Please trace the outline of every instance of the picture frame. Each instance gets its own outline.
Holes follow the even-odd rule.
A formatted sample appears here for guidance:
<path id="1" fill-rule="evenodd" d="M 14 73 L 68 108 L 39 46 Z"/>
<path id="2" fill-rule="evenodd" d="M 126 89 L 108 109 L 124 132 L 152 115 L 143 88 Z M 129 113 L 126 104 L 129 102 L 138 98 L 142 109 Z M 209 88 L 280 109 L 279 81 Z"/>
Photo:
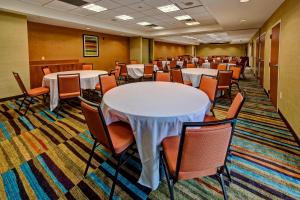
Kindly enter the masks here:
<path id="1" fill-rule="evenodd" d="M 99 38 L 98 36 L 83 34 L 83 56 L 86 57 L 99 57 Z"/>

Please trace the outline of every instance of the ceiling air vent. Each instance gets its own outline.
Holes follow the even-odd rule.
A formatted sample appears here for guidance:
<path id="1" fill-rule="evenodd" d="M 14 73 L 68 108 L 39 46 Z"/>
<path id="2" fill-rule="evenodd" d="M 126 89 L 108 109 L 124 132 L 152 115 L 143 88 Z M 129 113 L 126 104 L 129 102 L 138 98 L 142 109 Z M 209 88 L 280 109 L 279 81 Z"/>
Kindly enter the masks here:
<path id="1" fill-rule="evenodd" d="M 59 0 L 59 1 L 70 4 L 76 6 L 82 6 L 88 3 L 88 2 L 81 0 Z"/>
<path id="2" fill-rule="evenodd" d="M 159 25 L 151 24 L 149 25 L 144 26 L 146 27 L 153 28 L 153 27 L 157 27 Z"/>

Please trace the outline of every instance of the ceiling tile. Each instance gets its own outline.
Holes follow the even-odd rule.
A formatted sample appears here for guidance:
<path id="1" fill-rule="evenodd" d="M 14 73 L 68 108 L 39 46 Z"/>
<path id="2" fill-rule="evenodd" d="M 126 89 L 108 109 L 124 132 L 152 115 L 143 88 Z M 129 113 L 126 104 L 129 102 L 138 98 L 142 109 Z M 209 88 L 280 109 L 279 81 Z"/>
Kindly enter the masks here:
<path id="1" fill-rule="evenodd" d="M 51 2 L 51 0 L 20 0 L 24 2 L 33 4 L 38 5 L 43 5 L 47 3 Z"/>
<path id="2" fill-rule="evenodd" d="M 144 3 L 137 3 L 133 4 L 126 6 L 137 11 L 143 12 L 144 11 L 152 9 L 152 7 Z"/>
<path id="3" fill-rule="evenodd" d="M 87 16 L 96 14 L 98 12 L 91 11 L 87 9 L 81 8 L 77 8 L 73 10 L 72 9 L 70 13 L 82 16 Z"/>
<path id="4" fill-rule="evenodd" d="M 142 1 L 140 0 L 112 0 L 112 1 L 122 5 L 126 5 L 125 6 L 136 3 L 140 3 Z"/>
<path id="5" fill-rule="evenodd" d="M 66 3 L 56 0 L 54 1 L 53 1 L 45 5 L 44 7 L 52 8 L 58 10 L 63 11 L 67 11 L 72 10 L 77 8 L 79 7 Z"/>
<path id="6" fill-rule="evenodd" d="M 168 0 L 144 0 L 143 2 L 147 4 L 148 5 L 153 6 L 151 7 L 156 8 L 158 7 L 167 5 L 172 4 L 172 2 Z"/>
<path id="7" fill-rule="evenodd" d="M 185 9 L 194 7 L 198 6 L 202 6 L 202 5 L 201 1 L 197 0 L 171 0 L 174 4 L 175 2 L 177 6 L 178 5 L 181 9 Z"/>
<path id="8" fill-rule="evenodd" d="M 114 2 L 110 0 L 102 0 L 97 2 L 94 4 L 99 5 L 108 9 L 113 9 L 117 8 L 122 7 L 122 5 Z"/>

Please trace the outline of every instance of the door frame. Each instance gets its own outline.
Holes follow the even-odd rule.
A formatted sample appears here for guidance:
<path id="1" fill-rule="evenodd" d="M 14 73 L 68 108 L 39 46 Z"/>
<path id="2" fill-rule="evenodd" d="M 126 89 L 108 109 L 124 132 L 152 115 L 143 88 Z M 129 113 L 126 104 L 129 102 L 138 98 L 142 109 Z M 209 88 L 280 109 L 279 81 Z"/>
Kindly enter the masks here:
<path id="1" fill-rule="evenodd" d="M 279 107 L 279 102 L 280 98 L 279 98 L 281 91 L 279 90 L 280 86 L 280 73 L 281 69 L 280 60 L 280 56 L 279 56 L 281 51 L 280 50 L 281 45 L 282 29 L 282 21 L 280 18 L 278 21 L 273 24 L 270 28 L 271 33 L 272 33 L 272 29 L 279 24 L 280 24 L 279 35 L 279 40 L 278 57 L 278 69 L 277 86 L 277 104 L 276 109 L 278 113 Z M 270 52 L 270 57 L 269 64 L 271 61 L 271 49 Z M 272 49 L 272 45 L 271 43 L 271 47 Z M 270 72 L 269 77 L 271 74 Z M 271 81 L 271 76 L 270 79 Z M 269 66 L 270 68 L 270 65 Z M 271 89 L 271 86 L 270 87 Z"/>
<path id="2" fill-rule="evenodd" d="M 260 78 L 261 74 L 261 60 L 265 60 L 265 53 L 266 45 L 265 46 L 266 40 L 266 36 L 267 36 L 266 32 L 263 32 L 259 37 L 259 78 L 262 83 L 263 84 L 261 84 L 263 88 L 264 86 L 264 73 L 262 78 L 261 76 Z M 262 42 L 262 38 L 264 41 L 264 49 L 263 47 L 264 53 L 263 51 L 264 57 L 262 58 L 261 59 L 262 45 L 261 47 Z M 263 70 L 265 74 L 265 69 L 263 69 Z M 265 68 L 265 64 L 264 67 L 262 68 Z"/>

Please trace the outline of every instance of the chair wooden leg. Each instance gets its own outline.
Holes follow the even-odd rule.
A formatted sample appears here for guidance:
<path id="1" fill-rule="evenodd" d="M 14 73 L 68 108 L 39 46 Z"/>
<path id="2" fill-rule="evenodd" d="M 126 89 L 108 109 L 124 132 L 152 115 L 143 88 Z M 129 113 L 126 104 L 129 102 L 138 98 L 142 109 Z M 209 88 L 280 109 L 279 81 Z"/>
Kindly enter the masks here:
<path id="1" fill-rule="evenodd" d="M 24 116 L 26 115 L 27 111 L 28 111 L 31 104 L 32 104 L 33 99 L 34 98 L 30 97 L 30 100 L 25 111 Z"/>
<path id="2" fill-rule="evenodd" d="M 112 186 L 109 198 L 109 200 L 112 200 L 113 199 L 114 191 L 117 180 L 118 175 L 121 165 L 122 158 L 126 153 L 126 151 L 124 151 L 120 156 L 118 160 L 118 162 L 116 170 L 114 177 Z"/>
<path id="3" fill-rule="evenodd" d="M 170 197 L 171 200 L 174 200 L 174 186 L 172 180 L 170 178 L 169 173 L 168 173 L 166 164 L 164 159 L 162 155 L 161 158 L 163 164 L 163 167 L 166 177 L 169 191 Z"/>
<path id="4" fill-rule="evenodd" d="M 231 177 L 230 172 L 225 162 L 225 169 L 230 182 L 232 181 Z"/>
<path id="5" fill-rule="evenodd" d="M 22 107 L 25 101 L 26 97 L 25 95 L 24 97 L 21 104 L 20 103 L 19 112 Z"/>
<path id="6" fill-rule="evenodd" d="M 97 144 L 96 140 L 95 140 L 92 148 L 88 162 L 85 169 L 84 176 L 85 177 L 87 173 L 92 159 L 94 154 L 95 149 Z"/>
<path id="7" fill-rule="evenodd" d="M 217 175 L 217 179 L 219 182 L 221 186 L 223 194 L 224 199 L 227 200 L 228 200 L 227 192 L 226 192 L 224 180 L 223 175 L 222 173 L 218 173 Z"/>

